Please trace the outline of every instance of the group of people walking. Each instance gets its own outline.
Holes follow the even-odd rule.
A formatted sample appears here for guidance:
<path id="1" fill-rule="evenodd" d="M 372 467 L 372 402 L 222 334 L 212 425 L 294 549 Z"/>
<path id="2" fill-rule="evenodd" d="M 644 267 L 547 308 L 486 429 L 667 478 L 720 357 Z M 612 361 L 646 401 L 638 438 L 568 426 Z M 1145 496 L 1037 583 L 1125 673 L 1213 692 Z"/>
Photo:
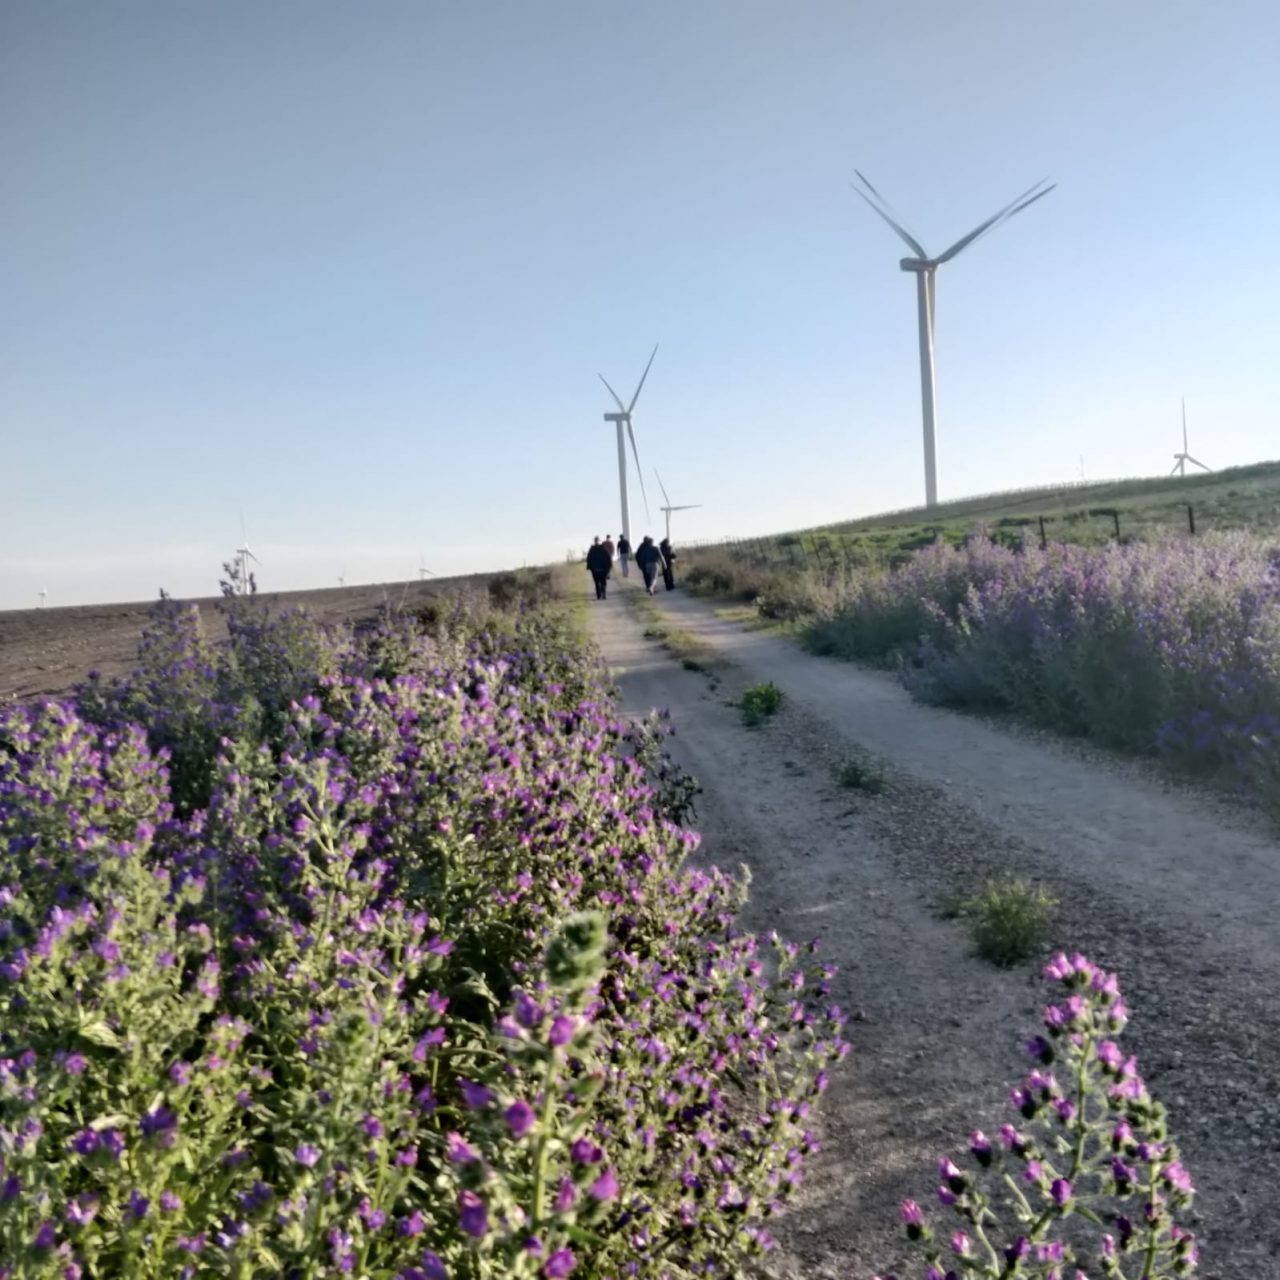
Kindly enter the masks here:
<path id="1" fill-rule="evenodd" d="M 620 564 L 622 577 L 629 577 L 629 565 L 632 557 L 641 574 L 648 594 L 654 594 L 656 578 L 660 570 L 667 590 L 674 589 L 674 562 L 676 555 L 668 538 L 655 545 L 651 537 L 646 535 L 635 551 L 624 534 L 619 534 L 616 544 L 608 534 L 603 540 L 596 535 L 586 557 L 586 565 L 593 578 L 597 599 L 604 600 L 607 596 L 607 585 L 615 560 Z"/>

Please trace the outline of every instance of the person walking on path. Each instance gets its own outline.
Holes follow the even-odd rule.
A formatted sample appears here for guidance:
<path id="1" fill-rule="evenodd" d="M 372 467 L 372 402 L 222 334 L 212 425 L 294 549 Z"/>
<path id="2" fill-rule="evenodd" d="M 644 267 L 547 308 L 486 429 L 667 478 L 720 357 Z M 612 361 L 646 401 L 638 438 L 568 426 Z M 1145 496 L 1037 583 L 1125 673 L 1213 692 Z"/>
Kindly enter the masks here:
<path id="1" fill-rule="evenodd" d="M 611 567 L 613 563 L 616 555 L 616 547 L 610 535 L 605 535 L 603 545 L 608 555 Z"/>
<path id="2" fill-rule="evenodd" d="M 646 591 L 650 595 L 654 595 L 654 583 L 658 569 L 662 563 L 662 557 L 658 547 L 654 545 L 651 537 L 646 535 L 635 554 L 635 561 L 643 576 Z"/>
<path id="3" fill-rule="evenodd" d="M 659 545 L 659 550 L 662 561 L 662 570 L 665 587 L 670 592 L 674 587 L 674 561 L 677 557 L 668 538 L 665 537 Z"/>
<path id="4" fill-rule="evenodd" d="M 632 552 L 631 545 L 624 534 L 619 534 L 616 548 L 622 576 L 626 579 L 629 575 L 629 558 Z"/>
<path id="5" fill-rule="evenodd" d="M 586 565 L 593 577 L 597 600 L 605 600 L 607 596 L 607 583 L 612 569 L 612 559 L 597 535 L 586 556 Z"/>

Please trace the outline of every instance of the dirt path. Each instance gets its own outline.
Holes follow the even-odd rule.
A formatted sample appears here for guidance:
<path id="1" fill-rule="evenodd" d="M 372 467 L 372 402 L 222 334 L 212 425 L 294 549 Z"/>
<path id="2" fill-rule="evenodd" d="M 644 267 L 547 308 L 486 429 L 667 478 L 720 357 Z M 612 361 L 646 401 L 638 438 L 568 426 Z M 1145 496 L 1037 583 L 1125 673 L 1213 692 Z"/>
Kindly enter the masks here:
<path id="1" fill-rule="evenodd" d="M 824 956 L 842 967 L 838 1000 L 859 1015 L 850 1027 L 854 1051 L 831 1093 L 825 1150 L 802 1207 L 781 1224 L 778 1275 L 854 1277 L 899 1265 L 895 1212 L 900 1198 L 930 1196 L 932 1162 L 974 1128 L 1003 1120 L 1006 1086 L 1024 1069 L 1016 1045 L 1037 1021 L 1042 989 L 1035 964 L 1001 973 L 972 956 L 962 929 L 935 910 L 940 896 L 975 887 L 986 872 L 1014 869 L 1051 885 L 1063 898 L 1053 940 L 1118 969 L 1136 1015 L 1127 1038 L 1155 1091 L 1166 1103 L 1201 1192 L 1197 1214 L 1206 1278 L 1280 1274 L 1280 1231 L 1270 1190 L 1280 1177 L 1280 945 L 1273 922 L 1280 892 L 1280 847 L 1246 817 L 1103 756 L 911 702 L 890 677 L 808 656 L 779 637 L 742 630 L 680 592 L 657 597 L 657 607 L 727 660 L 716 681 L 681 668 L 644 630 L 625 597 L 591 610 L 595 633 L 631 714 L 666 705 L 676 718 L 678 758 L 704 782 L 700 822 L 707 857 L 726 865 L 745 861 L 753 872 L 753 923 L 798 937 L 822 936 Z M 832 783 L 833 767 L 856 745 L 884 759 L 893 782 L 880 797 L 841 790 Z M 776 723 L 750 732 L 727 702 L 743 685 L 767 678 L 782 687 L 788 703 Z"/>

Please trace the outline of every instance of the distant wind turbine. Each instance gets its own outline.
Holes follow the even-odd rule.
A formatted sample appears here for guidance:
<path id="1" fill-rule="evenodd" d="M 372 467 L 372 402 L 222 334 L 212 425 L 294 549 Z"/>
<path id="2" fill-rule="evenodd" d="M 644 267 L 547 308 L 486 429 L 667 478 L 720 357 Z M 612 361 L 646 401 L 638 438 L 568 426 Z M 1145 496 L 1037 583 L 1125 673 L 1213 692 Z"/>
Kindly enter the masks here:
<path id="1" fill-rule="evenodd" d="M 1189 463 L 1208 473 L 1212 470 L 1189 454 L 1188 447 L 1185 401 L 1185 396 L 1182 400 L 1182 421 L 1183 451 L 1175 454 L 1175 464 L 1170 475 L 1177 474 L 1181 476 L 1186 476 L 1186 464 Z"/>
<path id="2" fill-rule="evenodd" d="M 263 564 L 248 546 L 243 511 L 241 510 L 240 516 L 242 531 L 242 546 L 236 549 L 236 554 L 239 561 L 240 571 L 240 589 L 242 594 L 249 594 L 249 574 L 248 561 L 251 560 L 261 568 Z"/>
<path id="3" fill-rule="evenodd" d="M 338 584 L 340 588 L 345 588 L 345 565 L 338 576 Z"/>
<path id="4" fill-rule="evenodd" d="M 632 422 L 632 414 L 658 349 L 656 344 L 629 405 L 624 406 L 620 398 L 602 374 L 598 375 L 618 406 L 618 412 L 604 414 L 604 420 L 616 424 L 621 508 L 622 531 L 628 542 L 632 541 L 631 537 L 627 482 L 627 471 L 624 426 L 629 439 L 642 491 L 647 519 L 649 512 L 641 468 L 639 462 Z"/>
<path id="5" fill-rule="evenodd" d="M 855 184 L 853 189 L 895 232 L 912 250 L 915 257 L 900 259 L 900 269 L 917 275 L 917 289 L 924 441 L 926 507 L 931 508 L 937 505 L 937 486 L 935 440 L 935 378 L 934 355 L 935 285 L 936 270 L 988 232 L 1017 214 L 1053 190 L 1055 184 L 1044 186 L 1048 179 L 1043 179 L 937 256 L 931 258 L 920 242 L 892 216 L 893 209 L 862 173 L 854 169 L 865 191 Z"/>
<path id="6" fill-rule="evenodd" d="M 39 593 L 40 601 L 40 608 L 46 607 L 47 594 L 47 588 L 42 587 Z"/>
<path id="7" fill-rule="evenodd" d="M 420 582 L 428 576 L 435 576 L 432 571 L 425 566 L 424 557 L 420 551 L 419 565 L 417 570 Z"/>
<path id="8" fill-rule="evenodd" d="M 676 511 L 700 508 L 702 504 L 672 505 L 660 477 L 655 468 L 655 474 L 666 505 L 661 506 L 659 510 L 663 512 L 665 517 L 665 536 L 669 542 L 670 536 L 670 523 L 671 513 Z"/>

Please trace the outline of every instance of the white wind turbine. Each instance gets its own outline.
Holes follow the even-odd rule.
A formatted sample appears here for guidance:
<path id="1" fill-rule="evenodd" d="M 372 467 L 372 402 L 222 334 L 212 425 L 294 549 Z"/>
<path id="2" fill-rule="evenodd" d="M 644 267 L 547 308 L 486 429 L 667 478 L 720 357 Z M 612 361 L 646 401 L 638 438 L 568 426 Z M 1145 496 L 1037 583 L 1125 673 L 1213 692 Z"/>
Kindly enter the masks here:
<path id="1" fill-rule="evenodd" d="M 658 509 L 664 513 L 665 521 L 665 537 L 670 541 L 670 520 L 671 512 L 699 508 L 703 504 L 672 505 L 660 477 L 655 468 L 655 474 L 666 505 L 662 506 Z"/>
<path id="2" fill-rule="evenodd" d="M 855 185 L 853 189 L 899 236 L 913 251 L 915 257 L 900 259 L 900 269 L 917 275 L 917 287 L 924 441 L 926 507 L 931 508 L 937 505 L 937 490 L 935 436 L 935 381 L 934 356 L 935 282 L 936 270 L 982 236 L 1049 193 L 1056 184 L 1044 185 L 1047 179 L 1043 179 L 936 257 L 930 257 L 919 241 L 891 216 L 892 209 L 861 172 L 854 170 L 866 191 Z"/>
<path id="3" fill-rule="evenodd" d="M 1183 451 L 1175 454 L 1175 464 L 1170 474 L 1186 475 L 1186 464 L 1190 463 L 1206 472 L 1211 472 L 1211 468 L 1200 462 L 1189 454 L 1188 447 L 1185 400 L 1185 396 L 1182 400 L 1182 421 Z"/>
<path id="4" fill-rule="evenodd" d="M 340 588 L 345 588 L 345 565 L 338 576 L 338 584 Z"/>
<path id="5" fill-rule="evenodd" d="M 617 404 L 618 412 L 604 414 L 604 420 L 616 424 L 621 508 L 622 533 L 628 541 L 632 543 L 627 488 L 627 475 L 624 427 L 629 438 L 645 505 L 646 517 L 649 513 L 641 468 L 639 463 L 632 423 L 632 414 L 658 348 L 656 344 L 629 405 L 624 406 L 620 398 L 602 374 L 598 375 Z"/>
<path id="6" fill-rule="evenodd" d="M 39 593 L 40 601 L 40 608 L 46 608 L 47 592 L 47 588 L 43 587 L 42 588 Z"/>
<path id="7" fill-rule="evenodd" d="M 239 562 L 240 574 L 240 586 L 241 594 L 249 594 L 249 574 L 248 561 L 251 560 L 261 568 L 263 564 L 248 546 L 243 511 L 241 511 L 242 545 L 236 549 L 236 555 Z"/>
<path id="8" fill-rule="evenodd" d="M 424 562 L 425 558 L 420 551 L 418 571 L 419 580 L 422 581 L 428 576 L 435 576 L 432 571 L 427 568 Z"/>

